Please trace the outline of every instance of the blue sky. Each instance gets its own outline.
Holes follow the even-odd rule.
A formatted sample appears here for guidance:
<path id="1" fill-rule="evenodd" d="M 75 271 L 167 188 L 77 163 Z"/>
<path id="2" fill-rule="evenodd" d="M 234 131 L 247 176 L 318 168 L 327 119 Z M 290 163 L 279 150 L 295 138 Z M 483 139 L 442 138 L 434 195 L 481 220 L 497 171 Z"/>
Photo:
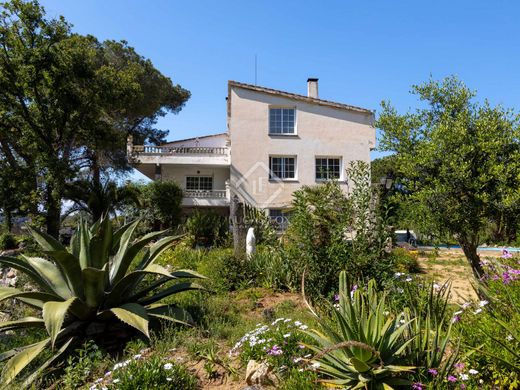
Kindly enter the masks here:
<path id="1" fill-rule="evenodd" d="M 355 1 L 255 1 L 89 0 L 41 0 L 50 16 L 64 15 L 78 33 L 94 35 L 100 39 L 126 40 L 142 55 L 151 59 L 159 70 L 192 92 L 192 97 L 179 115 L 171 115 L 161 120 L 159 127 L 170 130 L 169 140 L 226 131 L 225 99 L 228 79 L 254 84 L 254 57 L 258 57 L 258 85 L 305 94 L 307 77 L 319 77 L 320 97 L 326 99 L 378 110 L 381 100 L 388 99 L 401 111 L 416 106 L 416 101 L 408 92 L 412 84 L 424 81 L 431 76 L 438 79 L 454 73 L 492 103 L 515 108 L 520 107 L 520 35 L 518 27 L 520 16 L 520 1 L 453 0 L 449 1 Z"/>

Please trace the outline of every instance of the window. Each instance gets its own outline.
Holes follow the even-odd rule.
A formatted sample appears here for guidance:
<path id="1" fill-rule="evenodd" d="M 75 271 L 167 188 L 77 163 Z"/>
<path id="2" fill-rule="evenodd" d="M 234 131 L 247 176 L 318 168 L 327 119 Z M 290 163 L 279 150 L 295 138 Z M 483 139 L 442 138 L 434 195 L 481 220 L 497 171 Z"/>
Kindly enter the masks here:
<path id="1" fill-rule="evenodd" d="M 316 180 L 329 180 L 340 179 L 341 175 L 341 163 L 340 158 L 316 158 L 316 165 L 315 163 L 316 171 Z"/>
<path id="2" fill-rule="evenodd" d="M 209 176 L 187 176 L 186 179 L 186 190 L 191 191 L 212 191 L 213 187 L 213 177 Z"/>
<path id="3" fill-rule="evenodd" d="M 290 220 L 291 215 L 291 211 L 287 210 L 279 209 L 269 209 L 269 215 L 271 222 L 272 226 L 278 231 L 282 231 L 286 230 L 287 227 Z"/>
<path id="4" fill-rule="evenodd" d="M 270 157 L 269 164 L 270 172 L 269 179 L 295 179 L 296 159 L 295 157 Z"/>
<path id="5" fill-rule="evenodd" d="M 295 134 L 295 108 L 269 108 L 269 134 Z"/>

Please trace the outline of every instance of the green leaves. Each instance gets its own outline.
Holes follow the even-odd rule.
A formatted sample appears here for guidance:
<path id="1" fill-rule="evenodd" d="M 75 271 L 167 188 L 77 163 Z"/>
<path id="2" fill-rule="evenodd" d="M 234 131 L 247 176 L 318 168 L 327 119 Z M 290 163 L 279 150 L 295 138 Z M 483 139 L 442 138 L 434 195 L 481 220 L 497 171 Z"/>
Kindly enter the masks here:
<path id="1" fill-rule="evenodd" d="M 413 88 L 412 92 L 422 101 L 421 108 L 413 112 L 400 114 L 388 103 L 382 103 L 382 111 L 378 118 L 376 126 L 382 130 L 381 149 L 395 152 L 395 167 L 400 178 L 405 182 L 408 192 L 403 202 L 415 209 L 420 208 L 419 218 L 412 211 L 409 226 L 418 225 L 416 219 L 425 219 L 429 224 L 422 229 L 429 234 L 447 233 L 456 237 L 463 248 L 477 279 L 482 275 L 476 248 L 485 234 L 492 229 L 497 241 L 508 241 L 507 233 L 516 231 L 520 214 L 520 149 L 520 129 L 518 116 L 500 106 L 491 107 L 488 102 L 476 103 L 472 100 L 476 95 L 454 76 L 439 81 L 431 80 Z"/>
<path id="2" fill-rule="evenodd" d="M 154 232 L 134 240 L 133 235 L 139 221 L 133 222 L 114 232 L 111 223 L 107 217 L 89 227 L 84 220 L 80 222 L 68 249 L 44 233 L 33 231 L 46 253 L 54 262 L 40 257 L 0 257 L 0 262 L 26 274 L 43 291 L 22 291 L 14 288 L 0 287 L 0 301 L 15 298 L 26 304 L 42 310 L 42 318 L 29 317 L 0 324 L 0 331 L 13 330 L 31 327 L 45 327 L 51 338 L 17 351 L 13 350 L 0 355 L 0 360 L 7 360 L 5 377 L 10 381 L 49 344 L 56 350 L 55 354 L 28 378 L 32 380 L 55 360 L 65 353 L 75 337 L 89 327 L 92 322 L 121 322 L 149 337 L 149 320 L 166 321 L 187 325 L 193 323 L 190 315 L 184 309 L 171 305 L 164 305 L 156 303 L 174 294 L 203 287 L 195 283 L 180 281 L 180 279 L 199 279 L 205 277 L 191 270 L 179 270 L 172 272 L 154 263 L 158 256 L 174 243 L 179 237 L 161 237 L 165 232 Z M 146 275 L 156 278 L 148 283 L 142 283 Z M 81 342 L 81 337 L 76 341 Z"/>
<path id="3" fill-rule="evenodd" d="M 51 344 L 53 348 L 57 337 L 61 329 L 66 315 L 69 309 L 72 304 L 77 298 L 73 297 L 63 302 L 46 302 L 43 307 L 43 317 L 47 331 L 49 334 L 51 340 Z"/>
<path id="4" fill-rule="evenodd" d="M 312 361 L 319 363 L 318 371 L 327 377 L 323 380 L 327 385 L 351 388 L 363 388 L 375 386 L 390 386 L 393 380 L 399 379 L 401 372 L 412 371 L 414 367 L 393 364 L 397 362 L 405 362 L 401 355 L 409 343 L 413 341 L 413 337 L 403 337 L 403 333 L 411 320 L 398 325 L 398 318 L 386 316 L 387 307 L 385 303 L 385 295 L 377 291 L 375 283 L 372 279 L 365 290 L 357 289 L 351 298 L 351 285 L 346 276 L 346 271 L 341 271 L 340 276 L 340 294 L 339 308 L 334 313 L 335 323 L 330 324 L 326 319 L 320 319 L 321 330 L 312 330 L 307 333 L 315 340 L 317 345 L 308 345 L 316 354 Z"/>
<path id="5" fill-rule="evenodd" d="M 133 303 L 129 303 L 117 308 L 109 309 L 118 319 L 131 326 L 138 330 L 148 337 L 149 337 L 148 324 L 148 319 L 147 310 L 141 305 Z"/>
<path id="6" fill-rule="evenodd" d="M 33 344 L 23 349 L 15 355 L 8 360 L 4 367 L 2 374 L 2 382 L 6 385 L 10 384 L 17 375 L 28 365 L 46 348 L 50 341 L 50 339 L 46 339 L 38 343 Z"/>

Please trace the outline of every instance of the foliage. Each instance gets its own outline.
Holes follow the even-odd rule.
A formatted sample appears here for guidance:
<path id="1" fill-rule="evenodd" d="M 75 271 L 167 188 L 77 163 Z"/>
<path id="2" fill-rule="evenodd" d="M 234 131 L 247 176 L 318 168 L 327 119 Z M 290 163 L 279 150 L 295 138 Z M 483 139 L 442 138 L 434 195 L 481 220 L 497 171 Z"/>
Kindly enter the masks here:
<path id="1" fill-rule="evenodd" d="M 128 191 L 138 194 L 138 202 L 127 202 L 123 208 L 126 217 L 143 219 L 146 225 L 147 230 L 151 229 L 166 228 L 177 228 L 181 221 L 181 216 L 182 210 L 181 206 L 183 195 L 182 189 L 176 182 L 170 181 L 153 181 L 146 184 L 127 184 Z"/>
<path id="2" fill-rule="evenodd" d="M 5 250 L 14 249 L 18 247 L 18 245 L 16 237 L 12 234 L 8 232 L 5 232 L 0 234 L 0 250 Z"/>
<path id="3" fill-rule="evenodd" d="M 318 383 L 318 378 L 316 373 L 312 371 L 293 368 L 288 371 L 288 372 L 284 377 L 278 387 L 281 390 L 311 390 L 320 389 L 324 388 Z"/>
<path id="4" fill-rule="evenodd" d="M 45 349 L 51 347 L 54 353 L 51 358 L 29 376 L 26 382 L 30 382 L 57 359 L 61 359 L 70 347 L 76 343 L 91 339 L 105 345 L 118 345 L 118 338 L 130 336 L 131 329 L 149 337 L 149 324 L 154 321 L 165 320 L 186 324 L 190 322 L 189 314 L 181 308 L 157 302 L 171 295 L 184 291 L 202 288 L 194 283 L 177 283 L 164 287 L 168 282 L 183 278 L 202 278 L 200 274 L 185 270 L 171 272 L 154 263 L 158 256 L 174 243 L 177 237 L 161 237 L 165 232 L 155 232 L 132 241 L 132 235 L 140 221 L 135 221 L 113 232 L 109 218 L 104 218 L 89 228 L 85 222 L 81 223 L 74 235 L 69 250 L 47 234 L 34 230 L 32 234 L 49 260 L 39 257 L 0 257 L 0 263 L 27 275 L 38 289 L 34 291 L 23 291 L 13 288 L 4 287 L 0 289 L 0 300 L 15 299 L 42 311 L 42 318 L 28 317 L 0 324 L 0 331 L 37 327 L 46 329 L 49 337 L 37 343 L 8 351 L 2 355 L 2 360 L 8 360 L 4 368 L 2 379 L 4 384 L 8 384 Z"/>
<path id="5" fill-rule="evenodd" d="M 311 297 L 328 294 L 335 289 L 338 272 L 345 268 L 353 278 L 375 278 L 382 280 L 394 273 L 385 251 L 389 234 L 385 228 L 386 223 L 377 206 L 377 199 L 371 191 L 370 178 L 367 164 L 360 162 L 354 162 L 347 172 L 352 189 L 348 198 L 337 182 L 331 181 L 312 187 L 305 186 L 294 193 L 291 222 L 284 243 L 284 250 L 297 279 L 301 279 L 305 269 L 306 288 Z"/>
<path id="6" fill-rule="evenodd" d="M 394 248 L 389 256 L 394 260 L 394 264 L 393 268 L 398 272 L 411 273 L 416 273 L 420 272 L 420 267 L 418 261 L 418 253 L 415 251 L 410 251 L 406 249 L 402 248 Z"/>
<path id="7" fill-rule="evenodd" d="M 91 341 L 87 341 L 82 347 L 74 352 L 74 356 L 69 356 L 61 381 L 65 389 L 75 389 L 80 385 L 84 384 L 92 374 L 93 365 L 104 356 L 97 345 Z"/>
<path id="8" fill-rule="evenodd" d="M 250 227 L 254 228 L 256 243 L 259 245 L 274 246 L 277 242 L 277 234 L 272 222 L 269 216 L 265 210 L 259 209 L 252 206 L 248 204 L 244 204 L 244 215 L 245 223 Z"/>
<path id="9" fill-rule="evenodd" d="M 462 337 L 469 348 L 475 351 L 467 360 L 469 365 L 481 373 L 482 377 L 490 378 L 490 383 L 505 388 L 513 388 L 520 383 L 520 336 L 517 329 L 517 325 L 520 320 L 520 271 L 517 260 L 509 252 L 505 251 L 503 257 L 499 259 L 483 259 L 483 265 L 486 283 L 479 283 L 478 288 L 485 299 L 475 305 L 467 304 L 460 322 Z"/>
<path id="10" fill-rule="evenodd" d="M 244 267 L 242 261 L 233 257 L 233 253 L 232 249 L 216 248 L 210 250 L 206 249 L 193 249 L 185 242 L 167 251 L 157 259 L 157 263 L 166 267 L 195 269 L 198 273 L 206 275 L 212 275 L 213 277 L 202 282 L 205 287 L 215 292 L 223 293 L 235 290 L 247 284 L 251 276 L 244 273 Z"/>
<path id="11" fill-rule="evenodd" d="M 405 374 L 413 371 L 414 367 L 402 365 L 406 360 L 401 356 L 413 339 L 404 339 L 403 334 L 412 319 L 401 316 L 394 316 L 387 312 L 386 294 L 378 292 L 374 280 L 369 281 L 366 292 L 361 289 L 353 290 L 347 278 L 344 270 L 340 274 L 339 304 L 334 313 L 335 324 L 330 324 L 324 320 L 320 320 L 321 330 L 310 330 L 309 334 L 317 344 L 307 346 L 317 354 L 311 359 L 318 372 L 326 377 L 322 380 L 326 385 L 341 388 L 345 387 L 354 388 L 377 388 L 384 385 L 388 388 L 394 385 L 400 385 L 411 384 L 405 378 Z"/>
<path id="12" fill-rule="evenodd" d="M 84 211 L 88 213 L 94 221 L 99 220 L 102 216 L 107 215 L 115 216 L 117 211 L 121 209 L 124 205 L 132 204 L 138 206 L 140 201 L 138 188 L 133 185 L 128 185 L 118 186 L 115 182 L 108 180 L 104 182 L 95 182 L 85 179 L 81 180 L 79 179 L 75 181 L 67 184 L 64 197 L 74 202 L 74 205 L 68 210 L 68 214 L 79 211 Z"/>
<path id="13" fill-rule="evenodd" d="M 24 202 L 34 202 L 34 195 L 44 211 L 48 234 L 58 237 L 61 204 L 66 184 L 73 180 L 78 171 L 90 167 L 93 182 L 99 181 L 100 172 L 108 166 L 118 170 L 126 168 L 126 139 L 129 134 L 142 141 L 159 142 L 166 134 L 154 128 L 157 118 L 169 112 L 177 113 L 189 97 L 189 93 L 154 68 L 151 62 L 138 55 L 126 42 L 105 41 L 101 42 L 91 35 L 83 36 L 72 32 L 70 24 L 62 17 L 49 19 L 37 1 L 12 0 L 0 4 L 0 44 L 3 49 L 0 53 L 0 88 L 2 95 L 0 106 L 0 144 L 2 164 L 8 167 L 7 173 L 24 172 L 23 188 L 31 188 L 29 197 L 19 198 Z M 10 197 L 7 209 L 12 210 L 16 205 Z"/>
<path id="14" fill-rule="evenodd" d="M 308 349 L 304 347 L 303 343 L 310 340 L 308 336 L 299 331 L 309 328 L 300 321 L 294 321 L 289 318 L 278 318 L 271 323 L 266 325 L 258 324 L 255 329 L 245 334 L 234 346 L 229 354 L 239 354 L 241 360 L 243 364 L 247 364 L 248 360 L 266 361 L 279 372 L 284 372 L 293 368 L 299 368 L 304 364 L 305 356 L 309 353 Z"/>
<path id="15" fill-rule="evenodd" d="M 411 193 L 409 197 L 415 202 L 422 204 L 437 226 L 454 235 L 462 247 L 476 278 L 481 278 L 483 271 L 476 249 L 481 241 L 482 233 L 489 221 L 501 221 L 503 225 L 515 230 L 520 215 L 518 206 L 520 171 L 520 157 L 518 117 L 511 112 L 500 107 L 493 107 L 486 101 L 482 104 L 473 102 L 475 94 L 453 76 L 439 82 L 431 80 L 423 84 L 415 86 L 411 89 L 427 106 L 412 113 L 400 114 L 387 102 L 382 102 L 382 112 L 376 124 L 383 132 L 381 149 L 396 152 L 397 166 Z"/>
<path id="16" fill-rule="evenodd" d="M 182 365 L 166 360 L 154 355 L 149 358 L 138 357 L 121 363 L 116 370 L 113 370 L 111 382 L 105 385 L 107 389 L 127 390 L 142 389 L 147 389 L 176 390 L 180 389 L 193 390 L 197 389 L 197 379 Z"/>
<path id="17" fill-rule="evenodd" d="M 299 288 L 301 283 L 300 276 L 293 267 L 293 263 L 287 257 L 286 252 L 276 247 L 258 247 L 256 252 L 251 258 L 246 261 L 245 265 L 248 270 L 247 274 L 251 275 L 253 283 L 259 286 L 276 290 L 286 290 L 295 291 Z"/>
<path id="18" fill-rule="evenodd" d="M 219 215 L 213 211 L 206 211 L 196 210 L 187 220 L 185 224 L 185 228 L 192 240 L 194 246 L 210 247 L 222 245 L 226 240 L 229 234 L 229 227 L 228 220 L 226 217 Z"/>

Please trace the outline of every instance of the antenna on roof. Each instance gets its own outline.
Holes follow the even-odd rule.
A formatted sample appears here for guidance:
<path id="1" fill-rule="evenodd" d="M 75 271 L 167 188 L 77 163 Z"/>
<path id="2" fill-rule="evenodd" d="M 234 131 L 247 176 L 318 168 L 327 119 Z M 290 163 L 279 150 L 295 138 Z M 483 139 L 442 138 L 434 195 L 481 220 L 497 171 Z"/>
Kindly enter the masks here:
<path id="1" fill-rule="evenodd" d="M 255 54 L 255 85 L 257 85 L 257 54 Z"/>

